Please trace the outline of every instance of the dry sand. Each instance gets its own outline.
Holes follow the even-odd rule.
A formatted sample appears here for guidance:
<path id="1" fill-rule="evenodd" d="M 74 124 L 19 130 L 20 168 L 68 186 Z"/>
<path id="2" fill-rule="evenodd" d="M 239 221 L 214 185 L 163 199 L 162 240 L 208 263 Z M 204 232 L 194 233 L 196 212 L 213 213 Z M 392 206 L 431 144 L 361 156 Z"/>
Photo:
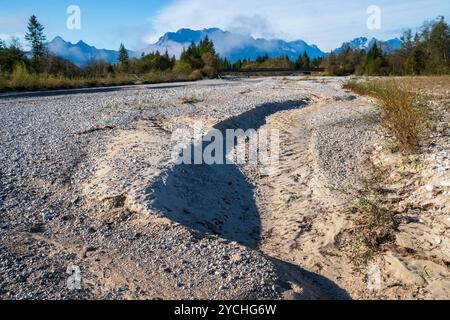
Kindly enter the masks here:
<path id="1" fill-rule="evenodd" d="M 215 299 L 244 298 L 325 299 L 450 298 L 449 244 L 448 161 L 448 137 L 444 131 L 439 149 L 431 149 L 430 154 L 444 154 L 440 176 L 425 170 L 417 174 L 425 175 L 415 190 L 425 190 L 424 182 L 440 186 L 425 194 L 440 205 L 441 214 L 416 206 L 418 219 L 401 224 L 392 247 L 375 254 L 368 265 L 356 266 L 353 251 L 359 240 L 351 237 L 357 214 L 352 210 L 369 169 L 367 162 L 387 157 L 379 147 L 385 139 L 373 117 L 376 111 L 371 101 L 341 89 L 344 79 L 316 78 L 309 80 L 294 77 L 223 81 L 177 88 L 147 90 L 143 88 L 115 100 L 104 97 L 95 121 L 80 131 L 82 136 L 93 135 L 98 143 L 87 146 L 82 168 L 89 168 L 69 191 L 83 198 L 80 208 L 89 232 L 85 233 L 75 221 L 69 228 L 56 220 L 48 223 L 51 234 L 38 236 L 57 252 L 77 252 L 76 263 L 84 266 L 86 290 L 76 298 L 136 298 Z M 175 165 L 172 161 L 172 134 L 176 128 L 192 128 L 199 119 L 203 122 L 205 131 L 244 128 L 280 130 L 280 168 L 275 175 L 262 175 L 256 165 Z M 379 271 L 380 287 L 368 288 L 368 271 L 372 267 Z M 3 231 L 2 243 L 11 238 L 19 242 L 23 241 L 11 227 Z M 408 203 L 424 201 L 412 191 L 401 200 Z M 4 296 L 14 287 L 13 281 L 5 281 Z M 129 118 L 128 123 L 109 125 L 115 119 Z M 37 290 L 30 284 L 31 295 Z M 86 101 L 96 94 L 87 94 Z M 50 292 L 45 298 L 54 297 Z"/>

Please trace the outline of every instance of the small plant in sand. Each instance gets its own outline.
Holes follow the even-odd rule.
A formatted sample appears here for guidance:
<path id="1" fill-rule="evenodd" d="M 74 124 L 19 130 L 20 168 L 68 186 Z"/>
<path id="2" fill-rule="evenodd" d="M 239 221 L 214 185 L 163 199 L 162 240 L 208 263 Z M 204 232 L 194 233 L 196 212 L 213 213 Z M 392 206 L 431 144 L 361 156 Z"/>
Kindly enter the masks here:
<path id="1" fill-rule="evenodd" d="M 367 182 L 364 190 L 357 196 L 353 210 L 357 215 L 354 227 L 350 232 L 352 241 L 351 250 L 351 259 L 357 271 L 362 272 L 369 263 L 376 253 L 382 251 L 385 245 L 393 243 L 395 239 L 395 233 L 398 229 L 398 222 L 396 218 L 396 212 L 392 206 L 385 200 L 386 196 L 386 191 L 374 184 Z"/>

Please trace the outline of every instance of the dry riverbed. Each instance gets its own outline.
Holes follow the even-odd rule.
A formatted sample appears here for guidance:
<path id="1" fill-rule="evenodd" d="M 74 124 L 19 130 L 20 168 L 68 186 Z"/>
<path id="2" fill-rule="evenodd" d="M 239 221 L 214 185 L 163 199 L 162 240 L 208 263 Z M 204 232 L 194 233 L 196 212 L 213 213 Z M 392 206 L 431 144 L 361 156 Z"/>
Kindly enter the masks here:
<path id="1" fill-rule="evenodd" d="M 163 86 L 139 86 L 106 91 L 46 96 L 0 97 L 0 299 L 305 299 L 450 298 L 449 267 L 449 153 L 448 126 L 437 133 L 423 158 L 423 170 L 412 171 L 401 183 L 415 182 L 412 189 L 399 188 L 405 216 L 391 243 L 361 266 L 353 254 L 358 240 L 352 234 L 358 215 L 353 208 L 371 168 L 368 162 L 393 168 L 403 163 L 383 149 L 386 139 L 374 118 L 377 112 L 372 101 L 341 89 L 344 79 L 324 78 L 260 78 L 241 80 L 219 80 Z M 175 165 L 172 161 L 172 133 L 178 128 L 190 128 L 202 121 L 204 131 L 232 129 L 280 130 L 280 164 L 276 174 L 264 175 L 253 165 Z M 69 285 L 80 279 L 81 289 L 75 290 Z M 371 284 L 374 267 L 380 283 Z M 73 270 L 78 268 L 80 277 L 74 278 Z"/>

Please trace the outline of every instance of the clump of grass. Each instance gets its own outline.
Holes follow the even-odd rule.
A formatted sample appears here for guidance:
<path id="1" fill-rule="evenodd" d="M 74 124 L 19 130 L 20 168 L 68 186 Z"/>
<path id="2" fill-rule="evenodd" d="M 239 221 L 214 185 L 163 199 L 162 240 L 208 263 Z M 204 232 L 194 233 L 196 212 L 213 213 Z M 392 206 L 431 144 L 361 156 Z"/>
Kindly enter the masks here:
<path id="1" fill-rule="evenodd" d="M 356 222 L 357 226 L 367 245 L 371 250 L 375 251 L 379 250 L 382 245 L 393 240 L 393 232 L 398 229 L 398 224 L 395 219 L 395 215 L 392 210 L 389 209 L 382 205 L 381 201 L 375 197 L 371 198 L 366 195 L 359 195 L 357 206 L 360 215 Z"/>
<path id="2" fill-rule="evenodd" d="M 203 100 L 195 97 L 194 96 L 190 96 L 188 97 L 184 97 L 180 99 L 181 104 L 191 104 L 193 105 L 198 103 L 203 102 Z"/>
<path id="3" fill-rule="evenodd" d="M 355 225 L 351 232 L 351 247 L 350 257 L 357 271 L 363 271 L 376 253 L 382 251 L 386 245 L 395 242 L 395 233 L 398 229 L 398 221 L 395 210 L 389 204 L 385 199 L 384 190 L 376 187 L 366 182 L 366 186 L 365 190 L 361 191 L 356 200 L 353 210 L 357 215 L 355 221 Z"/>
<path id="4" fill-rule="evenodd" d="M 239 94 L 243 95 L 251 93 L 253 91 L 250 89 L 245 89 L 247 90 L 240 91 Z"/>
<path id="5" fill-rule="evenodd" d="M 426 106 L 421 100 L 419 94 L 406 84 L 401 84 L 396 80 L 376 80 L 360 82 L 352 80 L 344 84 L 344 88 L 351 90 L 361 95 L 366 95 L 371 96 L 377 99 L 377 106 L 382 110 L 382 123 L 387 132 L 394 137 L 396 148 L 404 153 L 409 154 L 414 153 L 418 148 L 420 138 L 427 128 L 427 123 Z"/>
<path id="6" fill-rule="evenodd" d="M 358 273 L 364 274 L 364 271 L 373 257 L 374 253 L 366 244 L 366 240 L 360 236 L 355 238 L 350 248 L 350 258 L 355 268 Z"/>

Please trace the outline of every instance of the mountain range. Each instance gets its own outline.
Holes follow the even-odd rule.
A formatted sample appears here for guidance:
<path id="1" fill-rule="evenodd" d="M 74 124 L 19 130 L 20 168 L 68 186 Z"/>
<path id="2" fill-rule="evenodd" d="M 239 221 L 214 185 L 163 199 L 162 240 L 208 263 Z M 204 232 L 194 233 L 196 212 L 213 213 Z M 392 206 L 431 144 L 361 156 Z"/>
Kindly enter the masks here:
<path id="1" fill-rule="evenodd" d="M 88 65 L 92 61 L 98 61 L 102 60 L 112 64 L 116 64 L 118 57 L 118 51 L 112 50 L 102 49 L 98 49 L 93 46 L 91 46 L 80 40 L 78 43 L 74 44 L 67 42 L 63 39 L 57 35 L 52 41 L 47 44 L 47 48 L 49 52 L 57 56 L 65 59 L 70 61 L 76 65 L 82 67 Z M 136 56 L 136 53 L 132 51 L 128 51 L 129 55 L 132 57 Z"/>
<path id="2" fill-rule="evenodd" d="M 184 48 L 188 46 L 192 42 L 198 43 L 202 39 L 207 36 L 214 42 L 217 53 L 233 62 L 239 59 L 254 59 L 267 53 L 271 57 L 286 55 L 293 60 L 297 59 L 299 55 L 306 51 L 311 58 L 313 58 L 326 55 L 315 45 L 310 45 L 301 40 L 290 42 L 279 40 L 256 39 L 251 36 L 233 33 L 216 28 L 200 30 L 181 29 L 176 32 L 170 32 L 161 37 L 157 43 L 151 45 L 144 49 L 145 53 L 153 52 L 157 50 L 161 52 L 167 50 L 172 54 L 178 57 Z"/>
<path id="3" fill-rule="evenodd" d="M 360 37 L 353 40 L 349 42 L 344 43 L 341 48 L 334 50 L 338 54 L 344 47 L 348 47 L 352 49 L 358 49 L 366 51 L 370 50 L 375 43 L 381 48 L 383 52 L 390 54 L 400 49 L 402 45 L 401 39 L 396 38 L 386 41 L 381 41 L 375 38 L 369 39 L 365 37 Z"/>
<path id="4" fill-rule="evenodd" d="M 170 55 L 174 55 L 178 58 L 183 50 L 192 42 L 197 43 L 202 39 L 207 36 L 214 42 L 217 52 L 221 57 L 225 57 L 232 62 L 234 62 L 239 59 L 255 59 L 257 56 L 267 54 L 271 57 L 283 55 L 287 55 L 291 60 L 295 60 L 301 54 L 306 51 L 311 58 L 322 57 L 328 54 L 320 50 L 315 44 L 309 44 L 302 40 L 292 41 L 286 41 L 278 39 L 256 39 L 252 36 L 233 33 L 216 28 L 199 30 L 181 29 L 176 32 L 168 32 L 156 42 L 139 51 L 128 51 L 130 57 L 137 57 L 144 53 L 148 53 L 158 51 L 162 53 L 167 50 Z M 82 41 L 75 44 L 66 41 L 58 36 L 47 44 L 48 51 L 55 55 L 68 60 L 81 67 L 86 65 L 93 60 L 102 60 L 112 64 L 117 63 L 118 51 L 113 50 L 101 49 L 89 45 Z M 375 43 L 379 44 L 383 51 L 390 53 L 401 48 L 401 41 L 398 39 L 383 41 L 362 37 L 343 44 L 355 49 L 358 48 L 364 50 L 370 49 Z M 338 52 L 342 49 L 339 48 L 334 51 Z"/>

